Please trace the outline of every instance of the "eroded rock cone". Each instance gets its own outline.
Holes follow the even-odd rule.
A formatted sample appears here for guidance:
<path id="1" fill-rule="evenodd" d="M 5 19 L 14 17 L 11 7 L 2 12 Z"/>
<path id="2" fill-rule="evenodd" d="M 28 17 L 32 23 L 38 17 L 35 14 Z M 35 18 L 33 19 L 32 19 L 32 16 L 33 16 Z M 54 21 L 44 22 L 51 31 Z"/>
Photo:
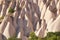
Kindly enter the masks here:
<path id="1" fill-rule="evenodd" d="M 36 32 L 36 36 L 38 36 L 42 38 L 43 38 L 45 33 L 46 27 L 46 23 L 44 19 L 43 19 L 41 23 L 43 24 L 41 24 L 41 28 L 38 28 L 40 29 Z"/>
<path id="2" fill-rule="evenodd" d="M 8 17 L 6 17 L 8 16 L 4 17 L 3 21 L 0 25 L 0 33 L 3 33 L 6 26 L 7 25 Z"/>
<path id="3" fill-rule="evenodd" d="M 14 37 L 16 35 L 16 31 L 14 26 L 12 25 L 11 20 L 10 18 L 10 21 L 8 21 L 7 25 L 3 33 L 3 34 L 7 39 L 11 37 Z"/>
<path id="4" fill-rule="evenodd" d="M 4 35 L 7 39 L 15 35 L 18 37 L 16 38 L 22 38 L 22 40 L 27 40 L 28 35 L 29 37 L 30 32 L 35 32 L 36 35 L 43 38 L 46 32 L 47 35 L 47 32 L 60 32 L 60 26 L 59 28 L 60 24 L 59 26 L 60 22 L 59 20 L 60 18 L 60 0 L 0 0 L 0 17 L 4 17 L 5 18 L 0 18 L 0 33 Z M 4 38 L 0 39 L 2 40 Z M 10 10 L 11 9 L 13 10 Z M 13 11 L 15 12 L 12 12 Z"/>
<path id="5" fill-rule="evenodd" d="M 5 16 L 6 15 L 6 11 L 8 7 L 9 3 L 8 1 L 4 0 L 3 3 L 1 12 L 1 16 Z"/>

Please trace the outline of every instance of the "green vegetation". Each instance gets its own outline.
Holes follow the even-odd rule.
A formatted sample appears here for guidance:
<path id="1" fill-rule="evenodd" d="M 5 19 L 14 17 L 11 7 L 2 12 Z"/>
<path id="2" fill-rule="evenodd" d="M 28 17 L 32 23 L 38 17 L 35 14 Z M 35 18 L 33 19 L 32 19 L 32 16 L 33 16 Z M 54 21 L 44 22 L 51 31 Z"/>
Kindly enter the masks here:
<path id="1" fill-rule="evenodd" d="M 22 40 L 15 37 L 12 37 L 7 40 Z"/>
<path id="2" fill-rule="evenodd" d="M 31 32 L 28 39 L 31 40 L 60 40 L 60 32 L 54 32 L 56 33 L 50 32 L 46 34 L 48 35 L 44 38 L 37 37 L 34 32 Z M 7 40 L 22 40 L 15 37 L 12 37 Z"/>
<path id="3" fill-rule="evenodd" d="M 31 34 L 30 32 L 29 40 L 60 40 L 60 32 L 54 32 L 56 33 L 50 32 L 46 34 L 48 35 L 44 38 L 37 37 L 33 31 Z"/>
<path id="4" fill-rule="evenodd" d="M 0 20 L 5 18 L 3 17 L 5 16 L 2 16 L 1 15 Z"/>
<path id="5" fill-rule="evenodd" d="M 8 12 L 10 13 L 14 13 L 14 9 L 10 8 Z"/>
<path id="6" fill-rule="evenodd" d="M 48 33 L 47 34 L 46 38 L 47 36 L 47 40 L 60 40 L 60 32 L 54 32 L 56 33 L 50 32 Z"/>
<path id="7" fill-rule="evenodd" d="M 31 32 L 29 38 L 29 40 L 41 40 L 41 38 L 37 37 L 34 32 Z"/>

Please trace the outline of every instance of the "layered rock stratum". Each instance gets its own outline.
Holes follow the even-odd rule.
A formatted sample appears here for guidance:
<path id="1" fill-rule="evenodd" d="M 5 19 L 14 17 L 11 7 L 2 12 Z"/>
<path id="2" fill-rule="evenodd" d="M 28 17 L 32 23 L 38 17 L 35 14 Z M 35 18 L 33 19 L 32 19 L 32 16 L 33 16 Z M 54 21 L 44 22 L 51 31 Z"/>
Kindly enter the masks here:
<path id="1" fill-rule="evenodd" d="M 41 37 L 42 37 L 42 38 L 46 36 L 48 32 L 60 32 L 60 0 L 0 0 L 0 40 L 5 40 L 11 37 L 16 36 L 17 38 L 21 38 L 23 40 L 28 40 L 27 36 L 28 37 L 30 33 L 31 32 L 35 32 L 36 36 Z M 9 12 L 10 8 L 14 9 L 14 12 L 12 13 Z"/>

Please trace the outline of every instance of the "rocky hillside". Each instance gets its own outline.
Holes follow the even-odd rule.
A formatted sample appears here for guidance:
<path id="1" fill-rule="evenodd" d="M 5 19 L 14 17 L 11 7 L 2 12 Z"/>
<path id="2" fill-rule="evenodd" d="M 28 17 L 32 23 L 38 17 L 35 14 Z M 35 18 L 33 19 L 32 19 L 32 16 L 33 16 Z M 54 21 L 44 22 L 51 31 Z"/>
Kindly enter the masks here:
<path id="1" fill-rule="evenodd" d="M 21 38 L 23 40 L 28 40 L 28 38 L 27 38 L 31 32 L 35 32 L 36 36 L 41 37 L 42 37 L 42 38 L 46 36 L 48 32 L 60 32 L 60 0 L 0 0 L 0 40 L 5 40 L 11 37 L 16 36 L 16 38 Z"/>

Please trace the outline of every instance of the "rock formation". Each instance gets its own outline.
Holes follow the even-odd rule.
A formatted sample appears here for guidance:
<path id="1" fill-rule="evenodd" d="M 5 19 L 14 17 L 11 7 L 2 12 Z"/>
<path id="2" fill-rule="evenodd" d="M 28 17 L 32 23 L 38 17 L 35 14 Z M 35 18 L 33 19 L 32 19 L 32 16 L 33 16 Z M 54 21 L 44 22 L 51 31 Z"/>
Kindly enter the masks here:
<path id="1" fill-rule="evenodd" d="M 4 40 L 9 38 L 15 36 L 18 38 L 21 38 L 23 40 L 28 40 L 28 38 L 27 38 L 31 32 L 35 32 L 36 36 L 43 37 L 41 38 L 45 37 L 48 32 L 60 32 L 60 0 L 0 0 L 0 40 Z M 4 36 L 3 38 L 1 37 Z"/>

